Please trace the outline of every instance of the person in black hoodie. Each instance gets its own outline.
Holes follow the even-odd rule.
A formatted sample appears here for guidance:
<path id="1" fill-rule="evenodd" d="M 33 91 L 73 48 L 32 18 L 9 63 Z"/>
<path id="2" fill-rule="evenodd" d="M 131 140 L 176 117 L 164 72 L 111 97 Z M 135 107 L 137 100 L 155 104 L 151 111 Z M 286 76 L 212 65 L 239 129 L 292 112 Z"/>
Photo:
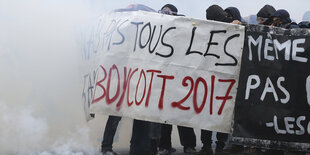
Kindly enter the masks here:
<path id="1" fill-rule="evenodd" d="M 206 18 L 207 20 L 211 20 L 228 23 L 237 24 L 242 24 L 241 20 L 242 20 L 240 13 L 238 9 L 234 7 L 231 7 L 227 8 L 227 12 L 220 7 L 221 6 L 215 5 L 213 5 L 206 9 Z"/>
<path id="2" fill-rule="evenodd" d="M 180 141 L 182 146 L 183 146 L 183 152 L 187 154 L 195 154 L 198 152 L 195 150 L 196 142 L 196 137 L 193 128 L 181 126 L 177 126 L 179 134 Z M 168 155 L 176 151 L 172 146 L 171 141 L 172 125 L 168 124 L 161 124 L 161 136 L 159 142 L 159 149 L 157 153 L 157 155 Z M 178 10 L 174 5 L 170 4 L 166 4 L 157 12 L 164 14 L 176 16 L 183 16 L 185 15 L 180 15 L 178 14 Z"/>
<path id="3" fill-rule="evenodd" d="M 279 9 L 281 10 L 278 10 L 271 15 L 272 19 L 272 24 L 270 25 L 283 28 L 288 29 L 299 28 L 299 26 L 295 23 L 293 22 L 292 24 L 289 13 L 285 10 L 283 9 Z"/>
<path id="4" fill-rule="evenodd" d="M 206 9 L 206 18 L 207 20 L 211 20 L 223 22 L 230 23 L 233 21 L 231 18 L 228 18 L 228 14 L 219 6 L 217 5 L 214 5 L 210 6 L 210 7 Z"/>
<path id="5" fill-rule="evenodd" d="M 276 9 L 272 6 L 267 4 L 268 5 L 266 5 L 262 8 L 261 8 L 257 14 L 257 19 L 256 19 L 258 24 L 266 25 L 270 25 L 272 24 L 272 20 L 271 16 L 275 11 L 276 13 Z"/>
<path id="6" fill-rule="evenodd" d="M 208 20 L 221 21 L 219 22 L 231 23 L 235 20 L 234 19 L 229 17 L 228 13 L 223 10 L 220 6 L 216 5 L 213 5 L 206 9 L 206 19 Z M 201 130 L 201 140 L 203 144 L 203 146 L 201 150 L 200 149 L 199 154 L 208 155 L 213 155 L 212 144 L 212 131 L 206 130 Z M 216 135 L 217 140 L 216 143 L 216 147 L 215 152 L 218 153 L 223 152 L 223 150 L 225 146 L 225 142 L 226 142 L 228 138 L 228 134 L 224 133 L 217 132 Z M 241 15 L 239 19 L 241 20 Z"/>
<path id="7" fill-rule="evenodd" d="M 229 7 L 224 10 L 227 14 L 227 17 L 232 19 L 233 20 L 232 23 L 235 24 L 240 24 L 245 23 L 241 16 L 240 11 L 235 7 Z"/>

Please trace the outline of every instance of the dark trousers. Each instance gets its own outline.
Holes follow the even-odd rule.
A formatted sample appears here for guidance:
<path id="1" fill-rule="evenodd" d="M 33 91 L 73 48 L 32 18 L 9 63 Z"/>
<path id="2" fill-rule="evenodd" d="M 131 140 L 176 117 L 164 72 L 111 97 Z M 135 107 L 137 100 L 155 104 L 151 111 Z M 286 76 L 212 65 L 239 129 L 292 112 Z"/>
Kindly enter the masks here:
<path id="1" fill-rule="evenodd" d="M 151 122 L 144 121 L 138 120 L 134 120 L 133 126 L 132 135 L 130 142 L 130 155 L 145 155 L 150 154 L 151 150 L 152 139 L 150 138 L 150 134 Z"/>
<path id="2" fill-rule="evenodd" d="M 203 144 L 204 147 L 211 147 L 212 141 L 212 131 L 205 130 L 201 130 L 201 140 Z M 224 133 L 217 132 L 216 135 L 217 140 L 216 143 L 217 147 L 224 148 L 225 144 L 225 142 L 226 142 L 228 138 L 228 134 Z"/>
<path id="3" fill-rule="evenodd" d="M 178 126 L 178 129 L 180 141 L 182 146 L 187 147 L 193 147 L 193 149 L 196 145 L 196 137 L 193 128 L 186 127 L 180 126 Z M 172 146 L 171 143 L 171 139 L 172 125 L 166 124 L 162 124 L 161 127 L 161 136 L 159 144 L 159 148 L 161 148 L 165 149 L 170 150 Z"/>
<path id="4" fill-rule="evenodd" d="M 104 133 L 103 138 L 103 140 L 101 146 L 102 150 L 112 150 L 112 146 L 114 138 L 119 122 L 121 119 L 121 117 L 117 116 L 109 116 L 109 117 L 106 124 Z"/>

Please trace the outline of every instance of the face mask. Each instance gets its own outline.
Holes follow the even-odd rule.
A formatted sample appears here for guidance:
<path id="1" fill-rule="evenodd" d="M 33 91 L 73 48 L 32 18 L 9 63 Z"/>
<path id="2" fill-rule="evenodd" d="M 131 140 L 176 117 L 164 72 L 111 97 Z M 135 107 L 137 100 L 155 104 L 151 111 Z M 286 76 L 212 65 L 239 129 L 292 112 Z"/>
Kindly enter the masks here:
<path id="1" fill-rule="evenodd" d="M 256 21 L 257 21 L 258 24 L 263 24 L 269 19 L 267 18 L 257 17 Z"/>

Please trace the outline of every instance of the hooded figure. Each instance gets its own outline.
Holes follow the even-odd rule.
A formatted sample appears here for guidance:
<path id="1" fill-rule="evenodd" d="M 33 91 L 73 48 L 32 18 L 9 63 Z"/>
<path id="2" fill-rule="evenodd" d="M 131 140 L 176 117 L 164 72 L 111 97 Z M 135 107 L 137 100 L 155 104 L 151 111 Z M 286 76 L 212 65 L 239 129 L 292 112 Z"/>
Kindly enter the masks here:
<path id="1" fill-rule="evenodd" d="M 282 9 L 281 9 L 279 10 L 278 10 L 271 15 L 272 19 L 273 19 L 272 24 L 272 26 L 275 26 L 284 28 L 288 29 L 299 28 L 297 24 L 291 23 L 290 15 L 289 14 L 286 10 Z"/>
<path id="2" fill-rule="evenodd" d="M 271 25 L 272 21 L 271 15 L 275 12 L 276 12 L 275 8 L 273 6 L 269 5 L 266 5 L 262 8 L 261 8 L 257 14 L 257 20 L 258 24 L 269 25 Z"/>
<path id="3" fill-rule="evenodd" d="M 242 21 L 242 18 L 239 10 L 235 7 L 229 7 L 225 9 L 225 11 L 228 15 L 229 18 L 230 16 L 233 20 L 237 20 Z"/>
<path id="4" fill-rule="evenodd" d="M 227 17 L 228 14 L 219 6 L 217 5 L 213 5 L 211 6 L 207 9 L 206 10 L 206 19 L 209 20 L 219 21 L 222 22 L 231 23 L 233 20 Z"/>

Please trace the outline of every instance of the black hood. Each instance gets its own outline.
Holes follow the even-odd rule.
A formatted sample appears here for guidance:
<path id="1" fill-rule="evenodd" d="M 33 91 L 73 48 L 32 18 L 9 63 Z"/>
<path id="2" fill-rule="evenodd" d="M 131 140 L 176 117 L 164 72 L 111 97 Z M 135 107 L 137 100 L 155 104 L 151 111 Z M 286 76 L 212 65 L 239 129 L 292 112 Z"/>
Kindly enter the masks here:
<path id="1" fill-rule="evenodd" d="M 225 9 L 225 13 L 226 12 L 232 16 L 233 20 L 237 20 L 241 21 L 242 20 L 241 15 L 238 9 L 234 7 L 229 7 Z"/>
<path id="2" fill-rule="evenodd" d="M 232 20 L 227 18 L 227 14 L 220 6 L 216 5 L 213 5 L 209 7 L 206 11 L 206 18 L 209 20 L 219 21 L 224 22 L 228 22 L 226 23 L 232 22 Z"/>
<path id="3" fill-rule="evenodd" d="M 273 13 L 276 12 L 275 8 L 273 6 L 269 5 L 266 5 L 262 8 L 261 8 L 257 14 L 257 17 L 268 18 L 270 18 Z"/>

